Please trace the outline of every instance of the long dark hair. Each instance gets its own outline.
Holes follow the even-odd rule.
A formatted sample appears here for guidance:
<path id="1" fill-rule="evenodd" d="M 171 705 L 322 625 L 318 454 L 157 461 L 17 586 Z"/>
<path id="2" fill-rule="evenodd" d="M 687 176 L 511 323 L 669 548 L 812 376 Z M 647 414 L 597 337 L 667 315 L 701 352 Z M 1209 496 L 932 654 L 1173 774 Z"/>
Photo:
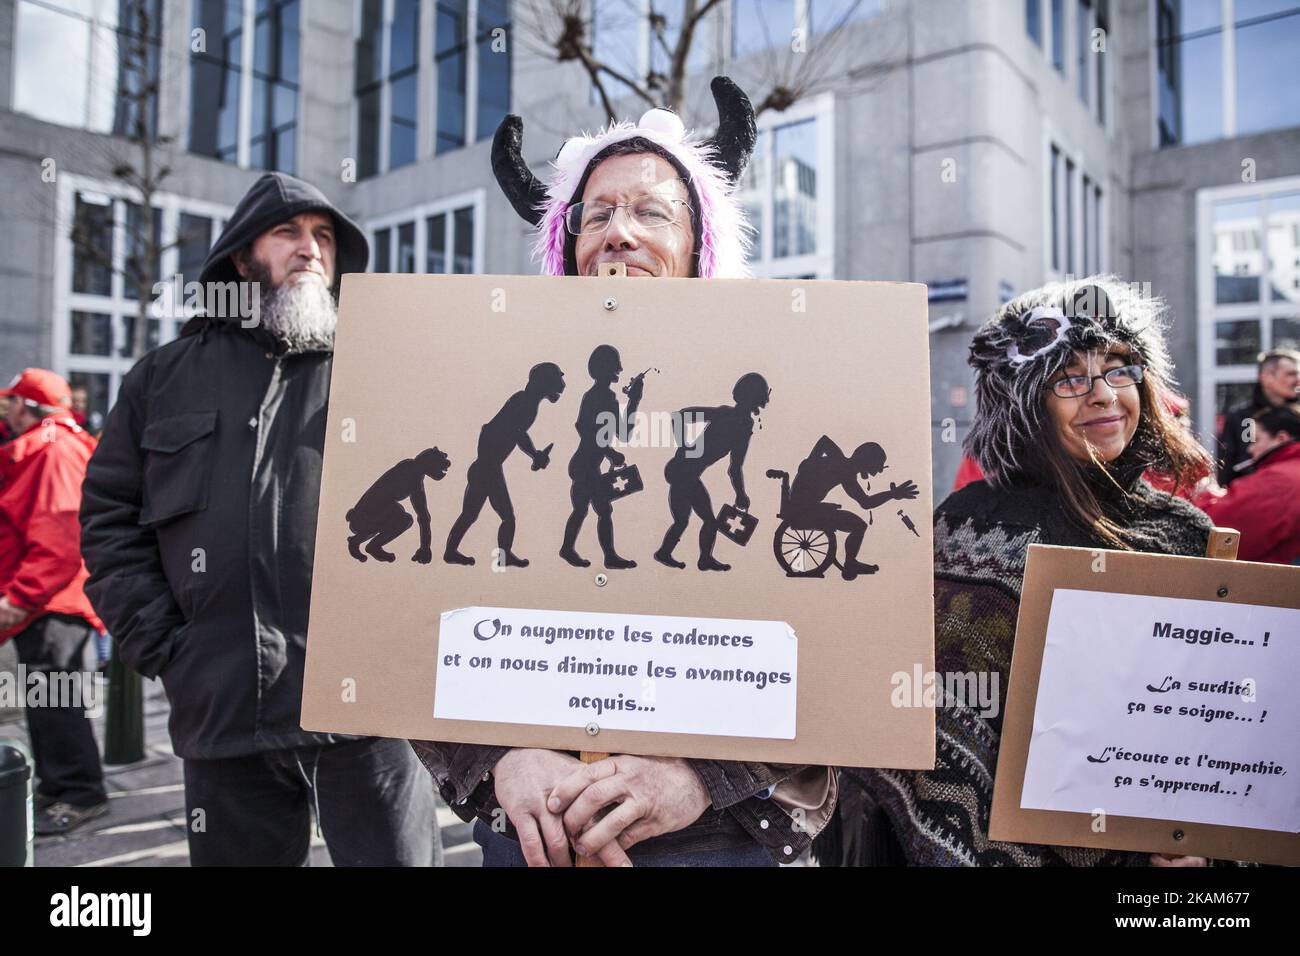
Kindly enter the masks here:
<path id="1" fill-rule="evenodd" d="M 1068 519 L 1110 547 L 1128 549 L 1120 533 L 1122 525 L 1108 514 L 1101 497 L 1125 496 L 1141 472 L 1151 469 L 1171 478 L 1176 488 L 1192 485 L 1209 470 L 1210 457 L 1169 408 L 1175 384 L 1163 332 L 1167 314 L 1162 300 L 1148 296 L 1114 276 L 1104 275 L 1063 283 L 1050 283 L 1010 301 L 974 335 L 969 363 L 976 369 L 977 412 L 965 445 L 994 487 L 1005 487 L 1017 477 L 1026 477 L 1057 489 Z M 1123 347 L 1145 371 L 1139 386 L 1141 411 L 1135 435 L 1118 458 L 1109 464 L 1095 458 L 1088 466 L 1080 463 L 1065 450 L 1045 408 L 1051 378 L 1068 364 L 1074 351 L 1104 351 L 1111 346 Z M 1063 344 L 1019 365 L 1009 357 L 1024 329 L 1025 318 L 1037 307 L 1056 307 L 1079 321 Z"/>
<path id="2" fill-rule="evenodd" d="M 1131 550 L 1122 535 L 1122 525 L 1108 513 L 1102 500 L 1108 490 L 1119 496 L 1129 496 L 1133 479 L 1144 472 L 1155 472 L 1173 481 L 1172 495 L 1182 488 L 1194 486 L 1210 469 L 1210 455 L 1171 410 L 1167 387 L 1157 375 L 1146 372 L 1138 385 L 1140 400 L 1139 423 L 1132 438 L 1115 462 L 1107 463 L 1093 455 L 1091 464 L 1086 466 L 1070 455 L 1062 444 L 1058 430 L 1048 422 L 1040 448 L 1042 473 L 1059 492 L 1064 512 L 1076 524 L 1110 547 Z"/>

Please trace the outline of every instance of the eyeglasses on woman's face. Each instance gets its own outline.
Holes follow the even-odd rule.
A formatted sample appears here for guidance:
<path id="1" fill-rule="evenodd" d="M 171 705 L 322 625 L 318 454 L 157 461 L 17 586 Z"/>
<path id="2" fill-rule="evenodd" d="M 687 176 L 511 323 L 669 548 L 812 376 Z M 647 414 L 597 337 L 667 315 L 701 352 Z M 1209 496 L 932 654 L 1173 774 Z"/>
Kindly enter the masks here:
<path id="1" fill-rule="evenodd" d="M 1091 394 L 1097 379 L 1104 379 L 1112 389 L 1124 388 L 1138 385 L 1143 381 L 1144 373 L 1143 366 L 1136 364 L 1129 364 L 1110 369 L 1098 375 L 1068 375 L 1051 383 L 1050 387 L 1057 396 L 1064 398 L 1080 398 Z"/>
<path id="2" fill-rule="evenodd" d="M 677 224 L 690 215 L 691 208 L 687 201 L 648 194 L 626 203 L 613 204 L 599 201 L 574 203 L 567 211 L 565 221 L 568 232 L 574 236 L 603 234 L 609 227 L 618 209 L 625 209 L 637 226 L 643 229 L 658 229 Z"/>

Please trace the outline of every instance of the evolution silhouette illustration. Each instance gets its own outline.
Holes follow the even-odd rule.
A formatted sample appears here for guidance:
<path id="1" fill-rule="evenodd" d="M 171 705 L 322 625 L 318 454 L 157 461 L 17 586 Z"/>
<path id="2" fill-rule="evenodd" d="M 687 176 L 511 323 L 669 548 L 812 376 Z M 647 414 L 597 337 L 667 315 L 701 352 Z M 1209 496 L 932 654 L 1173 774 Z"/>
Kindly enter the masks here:
<path id="1" fill-rule="evenodd" d="M 674 416 L 677 449 L 662 470 L 667 488 L 668 526 L 653 559 L 668 567 L 684 571 L 689 565 L 674 554 L 693 517 L 699 522 L 696 571 L 725 573 L 732 567 L 714 556 L 719 534 L 739 547 L 747 546 L 759 523 L 746 488 L 745 461 L 761 412 L 772 399 L 772 390 L 762 373 L 750 371 L 731 386 L 731 404 L 688 406 Z M 782 482 L 772 546 L 776 562 L 789 578 L 822 578 L 835 566 L 847 582 L 880 570 L 860 557 L 874 510 L 887 503 L 914 500 L 920 492 L 910 479 L 871 494 L 871 482 L 888 468 L 885 450 L 874 442 L 861 443 L 847 456 L 829 435 L 820 436 L 797 468 L 792 482 L 787 471 L 767 470 L 766 477 Z M 622 410 L 614 391 L 624 371 L 620 352 L 606 343 L 593 350 L 586 366 L 592 385 L 582 394 L 575 423 L 577 443 L 568 464 L 569 512 L 557 556 L 570 565 L 585 569 L 593 563 L 579 551 L 579 539 L 589 511 L 596 514 L 596 536 L 604 569 L 635 569 L 638 562 L 615 548 L 615 502 L 645 489 L 639 468 L 613 445 L 631 441 L 649 367 L 621 388 L 628 401 Z M 476 456 L 466 469 L 462 507 L 447 536 L 442 560 L 449 565 L 472 566 L 476 560 L 461 551 L 461 543 L 488 503 L 498 518 L 496 559 L 505 567 L 526 568 L 531 563 L 515 551 L 516 514 L 505 472 L 505 463 L 517 449 L 530 459 L 532 472 L 548 468 L 554 440 L 539 449 L 531 434 L 544 402 L 558 403 L 566 390 L 565 373 L 556 363 L 543 362 L 532 367 L 523 388 L 507 397 L 497 413 L 480 428 Z M 452 466 L 448 456 L 435 446 L 392 466 L 379 476 L 347 513 L 349 554 L 357 560 L 396 561 L 386 547 L 417 523 L 420 543 L 410 560 L 423 564 L 432 563 L 432 532 L 423 479 L 444 480 Z M 735 500 L 715 510 L 703 476 L 723 460 Z M 837 487 L 859 505 L 866 518 L 825 499 Z M 682 422 L 703 422 L 704 429 L 687 441 Z M 913 520 L 900 508 L 897 513 L 905 527 L 919 538 Z M 537 430 L 547 432 L 555 423 L 544 420 Z M 414 521 L 401 502 L 410 501 Z M 838 536 L 845 535 L 841 560 Z M 537 499 L 525 496 L 532 508 Z"/>

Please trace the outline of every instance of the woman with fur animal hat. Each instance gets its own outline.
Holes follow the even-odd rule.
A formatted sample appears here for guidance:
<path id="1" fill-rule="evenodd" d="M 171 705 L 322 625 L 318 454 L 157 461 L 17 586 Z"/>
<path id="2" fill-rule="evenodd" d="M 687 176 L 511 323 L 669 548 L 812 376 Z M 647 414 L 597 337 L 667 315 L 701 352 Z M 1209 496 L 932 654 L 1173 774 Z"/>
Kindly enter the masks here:
<path id="1" fill-rule="evenodd" d="M 977 412 L 965 448 L 986 476 L 948 497 L 934 514 L 936 672 L 994 674 L 999 697 L 993 713 L 958 701 L 944 701 L 937 711 L 936 767 L 933 771 L 843 769 L 841 781 L 855 814 L 844 813 L 821 857 L 826 863 L 865 862 L 952 866 L 1011 866 L 1205 865 L 1204 858 L 1176 858 L 1094 849 L 992 842 L 987 838 L 1000 736 L 1027 550 L 1032 543 L 1203 556 L 1211 523 L 1203 513 L 1175 494 L 1155 491 L 1141 476 L 1149 468 L 1171 477 L 1176 488 L 1203 475 L 1208 455 L 1180 425 L 1160 397 L 1172 384 L 1172 371 L 1161 326 L 1165 308 L 1109 275 L 1039 288 L 1008 303 L 974 337 L 969 360 L 976 371 Z"/>

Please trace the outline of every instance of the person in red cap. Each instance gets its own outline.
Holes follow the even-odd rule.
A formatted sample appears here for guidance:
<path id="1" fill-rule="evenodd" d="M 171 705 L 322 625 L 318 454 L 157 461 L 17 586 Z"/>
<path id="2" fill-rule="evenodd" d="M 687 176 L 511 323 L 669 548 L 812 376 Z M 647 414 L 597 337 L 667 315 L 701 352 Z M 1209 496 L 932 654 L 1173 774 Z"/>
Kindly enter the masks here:
<path id="1" fill-rule="evenodd" d="M 88 573 L 81 556 L 79 517 L 82 483 L 96 442 L 72 417 L 70 387 L 62 377 L 45 369 L 26 369 L 0 395 L 9 399 L 5 419 L 16 438 L 0 447 L 0 643 L 13 638 L 18 657 L 30 676 L 46 685 L 38 707 L 29 699 L 26 714 L 39 784 L 37 789 L 35 833 L 62 834 L 108 811 L 99 751 L 82 701 L 62 698 L 86 683 L 62 676 L 81 670 L 86 642 L 103 627 L 82 589 Z"/>

